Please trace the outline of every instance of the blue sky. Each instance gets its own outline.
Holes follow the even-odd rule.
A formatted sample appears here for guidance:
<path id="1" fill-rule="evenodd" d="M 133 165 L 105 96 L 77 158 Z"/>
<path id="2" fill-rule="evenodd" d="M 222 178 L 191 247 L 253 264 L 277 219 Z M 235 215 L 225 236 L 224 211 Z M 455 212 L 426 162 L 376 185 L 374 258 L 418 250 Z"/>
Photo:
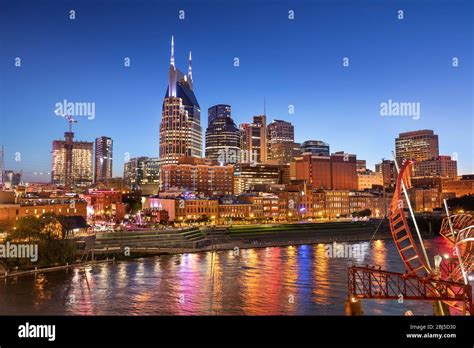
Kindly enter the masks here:
<path id="1" fill-rule="evenodd" d="M 158 137 L 162 101 L 167 85 L 171 34 L 175 35 L 175 54 L 177 67 L 186 71 L 188 51 L 192 50 L 195 93 L 200 103 L 204 131 L 207 124 L 207 108 L 218 103 L 230 104 L 235 123 L 250 122 L 253 115 L 263 113 L 263 99 L 266 98 L 268 119 L 285 119 L 295 124 L 296 141 L 316 139 L 328 142 L 332 151 L 344 150 L 366 160 L 370 168 L 383 157 L 391 158 L 395 138 L 400 132 L 429 128 L 440 136 L 440 154 L 457 155 L 459 173 L 474 173 L 472 55 L 473 33 L 473 2 L 468 0 L 383 1 L 379 0 L 323 1 L 130 1 L 110 0 L 52 1 L 0 0 L 0 143 L 5 145 L 7 169 L 24 170 L 26 180 L 48 181 L 50 177 L 30 174 L 51 171 L 51 140 L 62 138 L 68 124 L 53 113 L 55 103 L 63 100 L 96 103 L 96 117 L 92 121 L 82 116 L 74 127 L 75 139 L 91 141 L 102 134 L 114 139 L 114 176 L 122 175 L 124 156 L 158 156 Z M 380 104 L 389 100 L 420 103 L 421 114 L 418 120 L 408 117 L 384 117 L 380 115 Z M 131 66 L 127 69 L 123 64 L 124 57 L 131 57 Z M 342 57 L 349 57 L 350 67 L 342 67 Z M 69 20 L 70 9 L 76 10 L 76 20 Z M 459 67 L 452 67 L 452 57 L 459 58 Z M 396 18 L 399 9 L 404 10 L 404 20 Z M 178 19 L 179 10 L 185 10 L 185 20 Z M 21 67 L 15 67 L 15 57 L 21 57 Z M 295 18 L 288 20 L 288 10 L 294 10 Z M 240 67 L 234 67 L 234 57 L 239 57 Z M 294 106 L 294 114 L 288 114 L 289 104 Z M 21 155 L 20 161 L 15 161 L 15 152 Z"/>

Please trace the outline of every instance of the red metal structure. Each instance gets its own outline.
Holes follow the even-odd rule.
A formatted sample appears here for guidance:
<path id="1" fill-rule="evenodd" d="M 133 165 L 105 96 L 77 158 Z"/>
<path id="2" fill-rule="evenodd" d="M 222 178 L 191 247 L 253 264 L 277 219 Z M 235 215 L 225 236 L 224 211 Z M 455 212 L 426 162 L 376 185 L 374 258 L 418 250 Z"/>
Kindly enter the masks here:
<path id="1" fill-rule="evenodd" d="M 450 262 L 449 266 L 442 267 L 443 274 L 443 278 L 454 281 L 460 282 L 465 281 L 465 275 L 470 273 L 474 268 L 474 217 L 467 214 L 459 214 L 457 215 L 449 216 L 443 219 L 440 234 L 452 244 L 457 257 L 457 261 Z"/>
<path id="2" fill-rule="evenodd" d="M 446 205 L 447 216 L 443 221 L 440 234 L 452 244 L 457 260 L 448 262 L 441 262 L 438 268 L 432 269 L 429 264 L 428 257 L 415 221 L 414 222 L 419 238 L 419 243 L 416 243 L 405 216 L 404 203 L 406 201 L 414 220 L 414 215 L 410 205 L 406 190 L 411 187 L 410 176 L 413 161 L 405 161 L 399 172 L 389 214 L 390 228 L 395 245 L 407 270 L 404 274 L 367 267 L 361 267 L 353 266 L 348 269 L 348 293 L 350 302 L 355 302 L 359 299 L 397 299 L 438 301 L 439 304 L 444 303 L 446 307 L 439 306 L 441 313 L 446 316 L 448 305 L 452 314 L 474 315 L 474 306 L 472 300 L 472 288 L 469 284 L 467 276 L 474 268 L 474 218 L 466 214 L 450 216 Z M 405 201 L 402 198 L 405 193 Z M 423 253 L 419 252 L 421 247 Z"/>
<path id="3" fill-rule="evenodd" d="M 389 217 L 391 233 L 397 249 L 410 275 L 423 276 L 431 272 L 422 255 L 419 251 L 412 235 L 405 216 L 404 209 L 404 202 L 403 198 L 402 185 L 407 189 L 411 187 L 410 173 L 413 162 L 411 161 L 406 161 L 401 168 L 397 178 L 396 187 L 390 207 Z"/>
<path id="4" fill-rule="evenodd" d="M 399 300 L 401 297 L 404 300 L 416 300 L 439 301 L 452 304 L 457 304 L 456 309 L 460 310 L 463 315 L 474 315 L 474 307 L 472 301 L 472 287 L 463 283 L 419 277 L 411 275 L 386 271 L 368 267 L 350 267 L 348 270 L 348 287 L 351 301 L 358 299 L 388 299 Z"/>

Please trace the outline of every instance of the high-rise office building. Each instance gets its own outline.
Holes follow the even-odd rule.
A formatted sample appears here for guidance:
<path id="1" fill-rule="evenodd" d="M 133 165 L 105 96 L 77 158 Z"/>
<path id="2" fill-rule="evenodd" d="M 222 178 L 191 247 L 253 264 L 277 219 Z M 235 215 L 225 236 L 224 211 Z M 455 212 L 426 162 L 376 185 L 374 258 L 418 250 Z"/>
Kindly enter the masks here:
<path id="1" fill-rule="evenodd" d="M 294 142 L 294 126 L 289 122 L 282 120 L 273 120 L 267 127 L 267 141 L 269 145 L 275 143 L 290 142 Z"/>
<path id="2" fill-rule="evenodd" d="M 301 148 L 302 153 L 310 153 L 314 155 L 327 156 L 331 155 L 330 154 L 330 145 L 322 141 L 316 140 L 309 140 L 302 143 Z"/>
<path id="3" fill-rule="evenodd" d="M 158 158 L 140 157 L 135 157 L 137 158 L 132 158 L 124 164 L 124 181 L 125 185 L 133 190 L 143 190 L 145 187 L 150 186 L 154 187 L 156 189 L 154 193 L 158 191 L 160 175 L 160 161 Z"/>
<path id="4" fill-rule="evenodd" d="M 241 163 L 267 163 L 267 136 L 266 115 L 261 115 L 259 116 L 254 116 L 253 123 L 249 124 L 246 123 L 239 126 L 242 141 L 241 144 Z"/>
<path id="5" fill-rule="evenodd" d="M 255 186 L 262 185 L 266 185 L 281 184 L 285 183 L 285 177 L 288 171 L 288 166 L 282 165 L 260 164 L 255 164 L 243 163 L 236 166 L 234 177 L 234 190 L 236 194 L 246 191 L 253 190 Z"/>
<path id="6" fill-rule="evenodd" d="M 439 156 L 438 136 L 431 130 L 419 130 L 410 132 L 400 133 L 398 138 L 396 138 L 395 143 L 396 159 L 399 165 L 404 160 L 410 160 L 421 161 L 430 160 Z"/>
<path id="7" fill-rule="evenodd" d="M 184 74 L 176 68 L 174 56 L 174 41 L 172 36 L 171 47 L 171 55 L 169 71 L 169 83 L 164 100 L 162 110 L 162 118 L 160 126 L 160 144 L 159 148 L 160 160 L 161 164 L 177 163 L 178 159 L 183 156 L 202 157 L 202 130 L 200 122 L 200 107 L 193 90 L 192 63 L 190 52 L 189 59 L 188 73 Z"/>
<path id="8" fill-rule="evenodd" d="M 293 142 L 282 142 L 280 143 L 273 143 L 269 145 L 268 154 L 268 158 L 267 163 L 272 164 L 287 165 L 294 161 L 296 157 L 301 156 L 301 144 Z"/>
<path id="9" fill-rule="evenodd" d="M 93 180 L 93 148 L 94 144 L 92 142 L 78 141 L 73 141 L 74 136 L 74 132 L 65 132 L 65 140 L 55 140 L 52 144 L 52 164 L 51 179 L 53 184 L 68 187 L 83 186 L 88 186 L 92 184 Z"/>
<path id="10" fill-rule="evenodd" d="M 95 161 L 94 182 L 100 182 L 112 177 L 112 171 L 113 149 L 113 140 L 109 137 L 103 136 L 95 139 Z"/>
<path id="11" fill-rule="evenodd" d="M 233 163 L 238 163 L 240 159 L 241 134 L 231 117 L 231 107 L 228 105 L 216 105 L 208 108 L 208 115 L 209 123 L 206 132 L 206 141 L 205 154 L 206 158 L 216 161 L 222 164 Z"/>
<path id="12" fill-rule="evenodd" d="M 296 156 L 301 155 L 300 144 L 294 142 L 294 126 L 289 122 L 282 120 L 273 120 L 267 127 L 267 162 L 273 164 L 288 164 L 292 162 Z"/>
<path id="13" fill-rule="evenodd" d="M 423 161 L 415 162 L 414 167 L 414 177 L 438 177 L 444 179 L 449 179 L 453 180 L 457 178 L 457 161 L 452 160 L 450 156 L 437 156 L 439 157 L 428 160 Z"/>
<path id="14" fill-rule="evenodd" d="M 217 105 L 211 106 L 208 110 L 208 125 L 210 125 L 214 119 L 219 118 L 230 118 L 231 116 L 231 105 L 219 104 Z"/>

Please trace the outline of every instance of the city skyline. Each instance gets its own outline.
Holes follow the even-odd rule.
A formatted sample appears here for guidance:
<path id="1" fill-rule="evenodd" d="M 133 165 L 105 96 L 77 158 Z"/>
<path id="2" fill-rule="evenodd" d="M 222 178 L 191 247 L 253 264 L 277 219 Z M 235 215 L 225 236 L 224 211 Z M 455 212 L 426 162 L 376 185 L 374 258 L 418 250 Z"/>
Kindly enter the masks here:
<path id="1" fill-rule="evenodd" d="M 216 0 L 0 0 L 0 280 L 0 315 L 8 317 L 6 342 L 69 342 L 140 343 L 148 331 L 156 336 L 156 330 L 132 326 L 138 317 L 177 317 L 190 342 L 196 343 L 204 330 L 195 325 L 200 316 L 221 322 L 223 317 L 308 317 L 326 324 L 309 340 L 384 345 L 392 340 L 461 344 L 470 338 L 463 325 L 450 325 L 447 320 L 474 317 L 474 145 L 472 0 L 241 0 L 233 3 Z M 103 328 L 81 335 L 81 323 L 69 325 L 60 316 L 85 321 L 104 316 L 124 334 L 104 334 Z M 345 324 L 345 316 L 390 317 L 391 335 L 375 327 L 359 326 L 355 317 Z M 260 326 L 251 334 L 246 331 L 235 338 L 265 344 L 272 343 Z M 277 340 L 295 344 L 293 328 Z M 269 323 L 281 333 L 292 325 Z M 330 338 L 335 327 L 346 334 Z M 229 341 L 223 334 L 212 342 Z M 431 325 L 434 319 L 448 325 Z M 406 324 L 414 316 L 416 325 Z"/>
<path id="2" fill-rule="evenodd" d="M 166 87 L 170 36 L 175 35 L 177 66 L 184 66 L 189 50 L 193 50 L 195 89 L 202 111 L 215 104 L 230 104 L 236 124 L 250 123 L 254 115 L 262 115 L 265 97 L 268 123 L 277 118 L 290 122 L 295 126 L 295 143 L 307 140 L 321 140 L 329 143 L 333 152 L 343 150 L 367 161 L 367 166 L 371 168 L 383 158 L 391 159 L 395 137 L 401 132 L 432 128 L 440 137 L 440 155 L 457 155 L 459 175 L 473 172 L 472 136 L 459 136 L 460 130 L 472 128 L 472 109 L 469 80 L 471 52 L 462 47 L 462 39 L 469 40 L 469 35 L 458 28 L 468 25 L 467 18 L 453 8 L 449 11 L 443 8 L 445 36 L 457 32 L 461 38 L 459 43 L 451 43 L 446 36 L 442 43 L 461 61 L 457 68 L 451 66 L 451 57 L 430 56 L 429 66 L 439 73 L 438 79 L 443 85 L 434 86 L 431 70 L 420 66 L 420 54 L 378 55 L 372 46 L 368 54 L 349 46 L 341 31 L 333 30 L 334 47 L 323 40 L 311 47 L 304 46 L 299 50 L 297 71 L 304 69 L 306 73 L 296 73 L 290 52 L 283 52 L 282 44 L 290 44 L 291 25 L 304 25 L 309 18 L 294 5 L 295 19 L 291 23 L 287 13 L 292 3 L 280 4 L 263 16 L 260 6 L 248 17 L 239 18 L 255 25 L 258 18 L 288 30 L 279 37 L 270 34 L 268 42 L 247 38 L 251 28 L 241 28 L 242 36 L 235 49 L 229 48 L 221 32 L 219 45 L 227 49 L 210 55 L 205 48 L 220 36 L 210 32 L 207 38 L 198 39 L 193 32 L 197 8 L 190 4 L 182 6 L 189 17 L 183 21 L 178 19 L 178 10 L 165 5 L 165 14 L 159 14 L 152 4 L 144 4 L 138 11 L 152 10 L 147 18 L 163 16 L 171 24 L 163 31 L 149 26 L 142 49 L 119 49 L 116 36 L 114 53 L 89 63 L 78 58 L 67 64 L 59 58 L 70 53 L 51 51 L 42 55 L 34 53 L 34 43 L 29 47 L 8 41 L 2 63 L 7 83 L 2 86 L 2 94 L 6 95 L 1 120 L 1 143 L 5 145 L 5 169 L 24 170 L 26 181 L 49 181 L 48 174 L 43 177 L 28 175 L 34 172 L 51 172 L 51 139 L 59 139 L 67 127 L 66 123 L 53 113 L 55 104 L 66 99 L 75 102 L 94 102 L 96 107 L 94 118 L 79 117 L 79 123 L 74 125 L 76 140 L 91 141 L 104 134 L 114 140 L 114 176 L 121 176 L 125 155 L 158 157 L 157 137 L 163 93 Z M 419 21 L 428 20 L 421 4 L 405 5 L 408 13 L 405 22 L 397 22 L 395 6 L 390 12 L 387 8 L 358 9 L 354 16 L 379 14 L 389 30 L 386 34 L 393 39 L 393 45 L 402 45 L 397 29 L 406 36 L 413 35 L 411 19 L 416 16 Z M 75 44 L 62 41 L 88 25 L 98 26 L 98 17 L 81 18 L 79 5 L 75 24 L 69 22 L 66 5 L 53 8 L 54 24 L 46 24 L 46 32 L 58 26 L 67 30 L 43 43 L 47 46 L 56 43 L 72 48 Z M 381 116 L 380 104 L 392 100 L 402 102 L 420 102 L 421 118 Z M 49 91 L 38 91 L 38 80 L 32 80 L 35 76 L 45 78 L 37 64 L 58 68 L 47 79 Z M 422 35 L 430 35 L 423 47 L 428 55 L 436 50 L 435 37 L 427 27 Z M 338 13 L 338 5 L 328 6 L 329 18 L 347 18 L 353 24 L 355 19 L 345 13 Z M 101 90 L 104 77 L 113 80 L 120 87 L 109 85 L 112 96 L 108 97 Z M 221 12 L 218 3 L 207 11 L 198 11 L 201 19 Z M 13 25 L 17 30 L 8 31 L 13 39 L 23 31 L 6 18 L 3 25 Z M 110 18 L 100 18 L 105 23 L 117 21 L 123 14 L 112 11 Z M 22 5 L 9 4 L 6 13 L 18 15 Z M 382 39 L 372 32 L 374 26 L 364 25 L 361 31 L 376 39 Z M 88 63 L 94 64 L 94 74 L 79 78 L 78 74 L 87 70 Z M 98 48 L 99 38 L 90 40 L 85 47 Z M 41 32 L 27 35 L 26 43 L 46 33 Z M 373 84 L 364 83 L 364 94 L 356 90 L 365 78 Z M 219 79 L 226 82 L 223 86 L 214 86 L 220 73 L 226 73 Z M 144 47 L 153 53 L 153 59 L 144 57 Z M 15 67 L 14 57 L 22 57 L 21 67 Z M 345 55 L 351 60 L 347 68 L 341 64 Z M 133 83 L 143 83 L 154 88 L 137 88 Z M 377 80 L 375 74 L 387 74 L 387 80 Z M 125 57 L 130 57 L 130 67 L 123 67 Z M 207 128 L 207 117 L 202 117 L 202 130 Z M 237 15 L 246 8 L 242 5 L 236 5 Z M 32 140 L 26 145 L 18 133 Z M 382 85 L 384 92 L 370 94 Z M 403 59 L 399 66 L 393 66 L 397 58 Z M 260 48 L 260 54 L 252 53 L 252 48 Z M 304 52 L 314 51 L 309 60 Z M 327 19 L 321 19 L 324 25 L 331 27 Z M 357 135 L 363 136 L 363 141 L 354 141 Z M 414 71 L 421 76 L 412 81 Z M 15 161 L 16 152 L 20 154 L 21 161 Z M 235 68 L 235 58 L 239 58 L 240 65 Z M 414 42 L 407 42 L 408 47 L 414 48 Z M 293 87 L 286 86 L 288 81 L 293 81 Z M 137 32 L 129 32 L 129 40 Z M 308 79 L 318 83 L 308 85 Z M 446 117 L 447 112 L 458 115 Z M 71 24 L 80 28 L 66 28 Z M 288 113 L 291 105 L 295 113 Z M 384 82 L 396 84 L 387 87 Z M 5 132 L 16 128 L 18 132 Z M 275 50 L 282 56 L 276 58 Z M 298 44 L 303 38 L 295 38 Z M 24 90 L 24 96 L 16 90 Z M 77 55 L 84 58 L 80 50 Z M 59 82 L 55 87 L 55 77 Z M 294 88 L 295 83 L 302 88 Z M 397 72 L 404 76 L 396 77 Z"/>

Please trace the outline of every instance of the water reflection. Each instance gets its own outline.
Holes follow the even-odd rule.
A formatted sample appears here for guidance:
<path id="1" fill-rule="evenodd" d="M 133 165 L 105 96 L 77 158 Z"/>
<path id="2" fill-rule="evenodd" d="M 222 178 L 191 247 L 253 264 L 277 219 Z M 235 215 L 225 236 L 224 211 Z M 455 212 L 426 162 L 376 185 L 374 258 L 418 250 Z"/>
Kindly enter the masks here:
<path id="1" fill-rule="evenodd" d="M 347 267 L 355 263 L 376 265 L 391 271 L 403 271 L 403 266 L 392 241 L 375 241 L 368 245 L 366 256 L 354 258 L 327 257 L 325 244 L 224 251 L 169 256 L 99 265 L 82 269 L 39 274 L 35 277 L 21 277 L 0 283 L 0 314 L 151 315 L 319 315 L 344 314 L 344 301 L 347 295 Z M 394 301 L 364 301 L 363 307 L 366 314 L 393 314 L 402 315 L 409 308 L 416 314 L 431 314 L 431 303 L 412 302 L 401 305 Z M 440 238 L 427 243 L 430 253 L 443 252 L 446 247 Z"/>

